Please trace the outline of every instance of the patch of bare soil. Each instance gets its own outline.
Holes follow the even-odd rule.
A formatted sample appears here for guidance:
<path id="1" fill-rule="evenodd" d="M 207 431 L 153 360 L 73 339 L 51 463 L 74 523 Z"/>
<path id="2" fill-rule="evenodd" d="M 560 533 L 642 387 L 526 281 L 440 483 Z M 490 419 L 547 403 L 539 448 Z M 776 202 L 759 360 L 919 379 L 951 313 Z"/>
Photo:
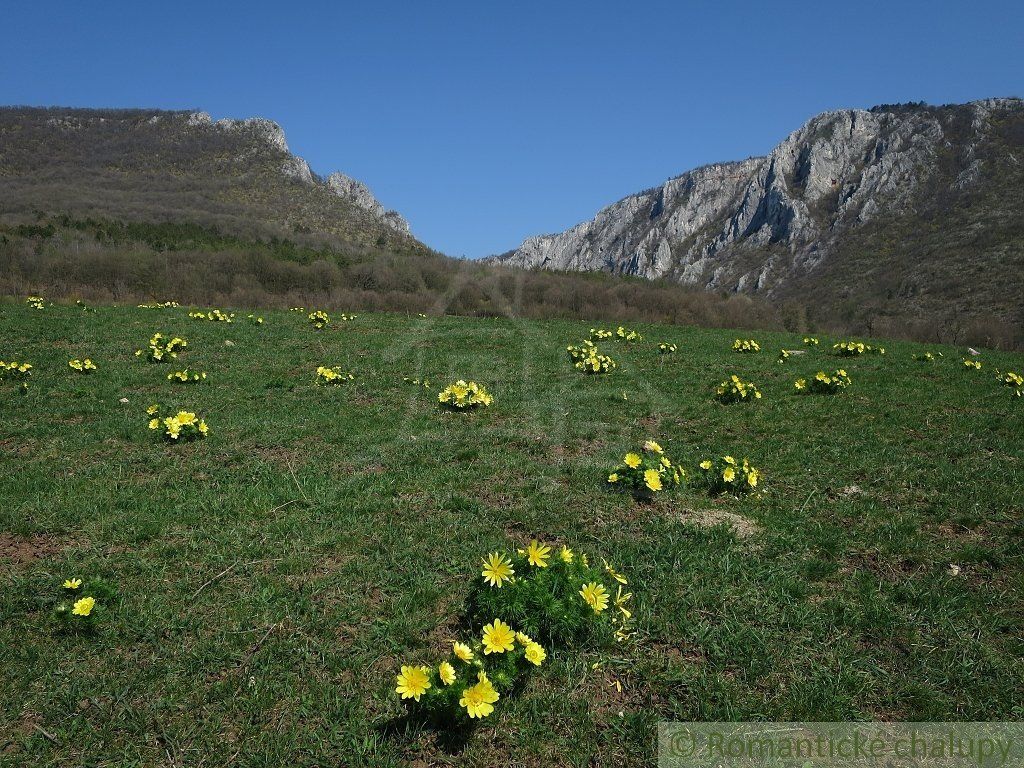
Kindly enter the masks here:
<path id="1" fill-rule="evenodd" d="M 22 536 L 6 532 L 0 532 L 0 562 L 5 561 L 24 566 L 36 560 L 54 556 L 65 548 L 65 544 L 51 536 L 43 534 L 36 534 L 28 536 Z"/>
<path id="2" fill-rule="evenodd" d="M 719 509 L 686 509 L 678 511 L 678 517 L 681 522 L 695 525 L 701 527 L 708 528 L 720 525 L 727 525 L 737 538 L 742 540 L 750 538 L 759 533 L 760 529 L 756 522 L 739 514 Z"/>

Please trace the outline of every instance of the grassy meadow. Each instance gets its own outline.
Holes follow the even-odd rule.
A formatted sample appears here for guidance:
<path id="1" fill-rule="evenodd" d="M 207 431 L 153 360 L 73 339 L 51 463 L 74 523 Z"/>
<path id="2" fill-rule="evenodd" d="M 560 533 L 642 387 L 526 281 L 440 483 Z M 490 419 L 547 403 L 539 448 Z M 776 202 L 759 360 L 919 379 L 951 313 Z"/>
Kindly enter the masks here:
<path id="1" fill-rule="evenodd" d="M 188 309 L 49 306 L 40 311 L 13 299 L 0 304 L 0 358 L 34 365 L 29 391 L 0 380 L 0 762 L 5 765 L 148 766 L 646 765 L 653 762 L 658 720 L 976 720 L 1024 718 L 1024 401 L 996 381 L 996 370 L 1024 372 L 1024 356 L 982 350 L 983 370 L 965 370 L 962 349 L 883 342 L 888 354 L 839 359 L 830 354 L 833 337 L 777 365 L 779 349 L 805 349 L 799 335 L 640 325 L 641 343 L 597 342 L 620 366 L 609 376 L 584 376 L 570 365 L 564 347 L 588 337 L 590 323 L 364 314 L 316 332 L 298 312 L 268 311 L 258 327 L 240 310 L 232 325 L 188 319 Z M 610 651 L 551 650 L 547 663 L 463 743 L 406 722 L 394 687 L 399 665 L 433 659 L 455 636 L 482 556 L 535 538 L 605 557 L 631 579 L 638 635 Z M 605 476 L 647 437 L 685 466 L 691 483 L 643 503 L 608 487 Z M 63 579 L 98 577 L 112 587 L 92 635 L 59 633 L 51 616 Z M 698 461 L 724 454 L 747 458 L 763 472 L 760 496 L 712 497 L 700 484 Z M 210 424 L 207 440 L 173 445 L 146 428 L 150 403 L 195 411 Z M 485 384 L 495 403 L 470 414 L 441 411 L 436 391 L 461 377 Z M 844 367 L 854 383 L 837 396 L 795 395 L 793 380 Z M 188 339 L 176 362 L 153 365 L 133 355 L 155 332 Z M 764 398 L 754 403 L 719 404 L 713 389 L 732 372 L 756 383 Z M 356 380 L 335 389 L 313 385 L 320 364 L 352 371 Z M 199 385 L 171 384 L 165 375 L 185 367 L 209 373 Z M 99 369 L 88 377 L 69 370 L 68 360 L 90 357 Z M 755 337 L 760 354 L 732 353 L 733 338 Z M 677 354 L 657 355 L 659 341 L 678 344 Z M 925 350 L 944 353 L 933 363 L 913 359 Z M 402 380 L 428 378 L 429 389 Z"/>

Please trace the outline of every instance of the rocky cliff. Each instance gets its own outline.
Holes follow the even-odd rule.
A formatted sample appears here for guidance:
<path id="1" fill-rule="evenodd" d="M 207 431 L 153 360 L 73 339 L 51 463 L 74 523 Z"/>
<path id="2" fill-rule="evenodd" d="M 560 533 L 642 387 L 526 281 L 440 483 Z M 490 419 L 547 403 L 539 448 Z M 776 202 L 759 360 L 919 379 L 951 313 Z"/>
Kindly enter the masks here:
<path id="1" fill-rule="evenodd" d="M 831 307 L 845 301 L 873 303 L 878 311 L 934 310 L 924 305 L 954 301 L 959 313 L 994 303 L 1003 315 L 1022 321 L 1023 290 L 1016 295 L 988 279 L 973 280 L 978 265 L 999 269 L 1017 290 L 1024 286 L 1016 275 L 1024 261 L 1024 237 L 1020 227 L 1024 209 L 1024 102 L 1018 99 L 993 99 L 937 108 L 918 104 L 828 112 L 814 117 L 764 157 L 701 167 L 608 206 L 591 219 L 559 234 L 531 237 L 515 250 L 492 259 L 513 266 L 562 270 L 595 270 L 669 280 L 718 291 L 743 291 L 775 298 L 821 298 Z"/>

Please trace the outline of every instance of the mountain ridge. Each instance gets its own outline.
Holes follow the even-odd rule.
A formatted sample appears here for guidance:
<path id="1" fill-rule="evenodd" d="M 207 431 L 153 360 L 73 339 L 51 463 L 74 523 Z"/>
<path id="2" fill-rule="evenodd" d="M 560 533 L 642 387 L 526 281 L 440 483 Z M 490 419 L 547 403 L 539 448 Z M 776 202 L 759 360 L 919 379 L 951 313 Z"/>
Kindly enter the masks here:
<path id="1" fill-rule="evenodd" d="M 665 279 L 708 290 L 760 294 L 774 301 L 820 299 L 826 312 L 848 300 L 866 300 L 879 315 L 933 315 L 939 303 L 958 301 L 957 314 L 970 314 L 979 294 L 966 284 L 961 291 L 938 290 L 928 279 L 918 280 L 913 297 L 899 296 L 900 286 L 887 286 L 881 277 L 860 291 L 856 285 L 830 285 L 834 259 L 857 258 L 871 274 L 886 266 L 848 253 L 849 245 L 868 233 L 884 238 L 885 234 L 973 204 L 997 187 L 1010 193 L 987 204 L 1000 220 L 993 230 L 1013 252 L 1000 254 L 1007 267 L 1024 266 L 1024 236 L 1018 223 L 1024 207 L 1018 191 L 1024 178 L 1017 149 L 1024 151 L 1024 102 L 1014 97 L 934 107 L 922 104 L 882 105 L 869 109 L 833 110 L 814 116 L 764 156 L 700 166 L 604 207 L 592 218 L 561 232 L 527 238 L 518 248 L 487 259 L 515 267 L 575 271 L 598 271 Z M 1024 318 L 1022 300 L 1004 291 L 991 304 L 1003 319 L 1019 324 Z M 940 265 L 970 262 L 963 254 L 941 253 Z M 905 233 L 909 251 L 928 239 L 921 234 Z M 952 241 L 958 234 L 952 216 L 946 233 Z M 929 249 L 942 252 L 942 243 L 928 242 Z M 1014 278 L 1011 282 L 1024 293 L 1024 285 Z M 878 295 L 888 298 L 878 307 Z"/>

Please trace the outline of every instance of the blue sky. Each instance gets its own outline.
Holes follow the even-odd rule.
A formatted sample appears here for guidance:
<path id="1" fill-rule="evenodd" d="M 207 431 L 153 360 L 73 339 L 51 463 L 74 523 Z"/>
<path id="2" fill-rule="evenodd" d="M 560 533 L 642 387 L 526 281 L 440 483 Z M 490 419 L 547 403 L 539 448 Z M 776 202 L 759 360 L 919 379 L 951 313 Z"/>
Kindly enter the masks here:
<path id="1" fill-rule="evenodd" d="M 366 182 L 384 204 L 405 214 L 419 238 L 445 253 L 475 257 L 511 249 L 528 235 L 562 230 L 593 215 L 601 206 L 701 164 L 763 154 L 808 118 L 823 110 L 903 101 L 958 102 L 991 96 L 1024 95 L 1024 1 L 904 2 L 588 2 L 276 2 L 33 2 L 3 4 L 4 43 L 0 48 L 0 103 L 13 104 L 123 107 L 200 108 L 217 117 L 267 116 L 283 124 L 290 146 L 321 175 L 339 169 Z"/>

